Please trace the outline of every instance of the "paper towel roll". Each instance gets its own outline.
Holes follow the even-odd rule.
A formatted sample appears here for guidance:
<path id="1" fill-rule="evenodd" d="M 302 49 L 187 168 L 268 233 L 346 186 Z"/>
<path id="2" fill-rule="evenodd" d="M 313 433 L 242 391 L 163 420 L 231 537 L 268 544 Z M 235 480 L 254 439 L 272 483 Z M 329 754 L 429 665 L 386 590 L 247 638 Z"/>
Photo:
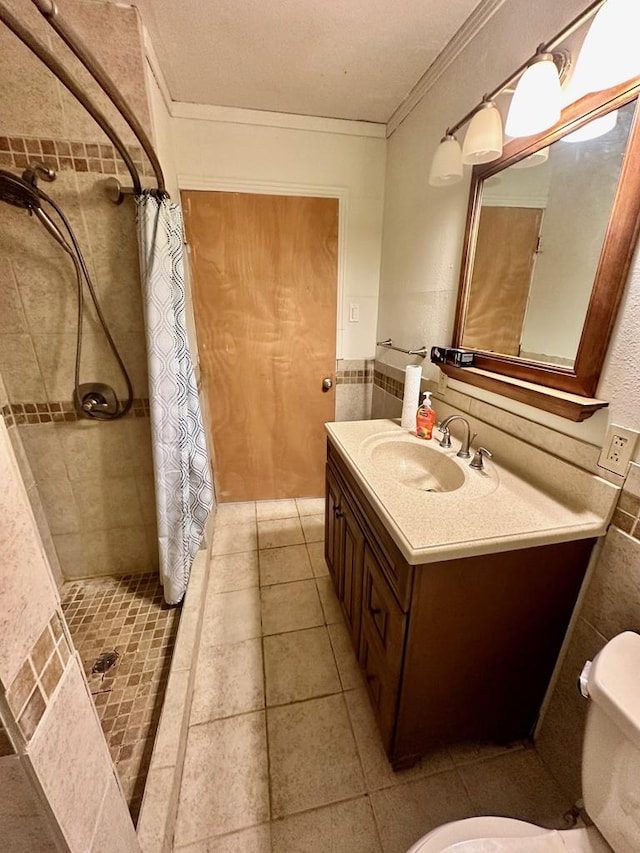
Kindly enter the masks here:
<path id="1" fill-rule="evenodd" d="M 419 404 L 419 396 L 422 373 L 422 367 L 418 365 L 411 365 L 406 367 L 405 372 L 405 378 L 401 424 L 402 429 L 415 430 L 416 424 L 416 414 Z"/>

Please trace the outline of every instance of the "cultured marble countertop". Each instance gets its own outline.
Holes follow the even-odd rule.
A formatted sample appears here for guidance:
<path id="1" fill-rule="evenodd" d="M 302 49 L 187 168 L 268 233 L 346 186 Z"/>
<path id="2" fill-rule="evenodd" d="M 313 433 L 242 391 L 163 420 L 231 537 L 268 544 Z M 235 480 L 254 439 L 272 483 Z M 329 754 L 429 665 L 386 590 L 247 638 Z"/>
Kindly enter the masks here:
<path id="1" fill-rule="evenodd" d="M 485 461 L 485 471 L 477 471 L 469 467 L 470 460 L 456 457 L 460 444 L 454 437 L 452 449 L 441 449 L 436 438 L 426 442 L 413 436 L 392 420 L 326 423 L 329 439 L 351 472 L 407 561 L 412 565 L 600 536 L 604 534 L 619 490 L 597 476 L 509 436 L 504 439 L 512 454 L 516 448 L 520 467 L 530 465 L 531 481 L 513 472 L 506 462 L 500 465 L 500 446 L 492 446 L 494 458 Z M 464 483 L 454 491 L 433 493 L 412 488 L 396 480 L 388 464 L 381 465 L 372 458 L 372 449 L 389 440 L 424 445 L 450 458 L 463 471 Z M 541 472 L 549 479 L 541 483 Z"/>

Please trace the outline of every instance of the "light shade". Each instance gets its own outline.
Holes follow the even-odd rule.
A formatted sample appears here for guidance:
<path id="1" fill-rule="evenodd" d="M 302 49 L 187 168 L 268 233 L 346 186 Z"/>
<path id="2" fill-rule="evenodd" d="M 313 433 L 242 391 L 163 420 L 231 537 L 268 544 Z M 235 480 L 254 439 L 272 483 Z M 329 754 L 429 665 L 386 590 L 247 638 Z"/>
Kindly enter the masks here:
<path id="1" fill-rule="evenodd" d="M 562 95 L 558 71 L 551 54 L 538 54 L 519 79 L 510 107 L 505 127 L 506 134 L 511 137 L 521 137 L 533 135 L 554 125 L 560 119 Z"/>
<path id="2" fill-rule="evenodd" d="M 569 134 L 561 138 L 561 142 L 574 143 L 591 140 L 603 135 L 611 131 L 616 126 L 618 114 L 618 110 L 614 110 L 604 115 L 591 121 Z"/>
<path id="3" fill-rule="evenodd" d="M 487 163 L 501 158 L 503 148 L 502 121 L 499 111 L 494 103 L 490 101 L 485 101 L 473 117 L 469 125 L 465 138 L 462 150 L 462 162 L 470 165 Z"/>
<path id="4" fill-rule="evenodd" d="M 429 181 L 430 186 L 446 186 L 454 184 L 462 179 L 463 169 L 461 148 L 455 136 L 448 134 L 441 141 L 434 155 L 430 170 Z"/>
<path id="5" fill-rule="evenodd" d="M 549 157 L 549 147 L 547 146 L 516 162 L 510 165 L 509 169 L 522 169 L 536 167 L 548 161 Z"/>
<path id="6" fill-rule="evenodd" d="M 640 49 L 638 45 L 640 30 L 640 2 L 636 0 L 607 0 L 594 17 L 582 47 L 571 82 L 570 88 L 572 99 L 577 99 L 585 94 L 610 88 L 640 75 Z"/>

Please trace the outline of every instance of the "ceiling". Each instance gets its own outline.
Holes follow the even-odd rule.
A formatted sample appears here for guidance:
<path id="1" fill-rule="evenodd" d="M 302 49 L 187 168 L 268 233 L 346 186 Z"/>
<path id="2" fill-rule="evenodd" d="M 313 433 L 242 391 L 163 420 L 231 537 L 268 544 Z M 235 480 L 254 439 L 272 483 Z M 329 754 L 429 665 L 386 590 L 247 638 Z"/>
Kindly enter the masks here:
<path id="1" fill-rule="evenodd" d="M 407 94 L 481 1 L 477 0 L 267 0 L 131 0 L 139 9 L 155 49 L 171 95 L 175 101 L 386 123 Z"/>

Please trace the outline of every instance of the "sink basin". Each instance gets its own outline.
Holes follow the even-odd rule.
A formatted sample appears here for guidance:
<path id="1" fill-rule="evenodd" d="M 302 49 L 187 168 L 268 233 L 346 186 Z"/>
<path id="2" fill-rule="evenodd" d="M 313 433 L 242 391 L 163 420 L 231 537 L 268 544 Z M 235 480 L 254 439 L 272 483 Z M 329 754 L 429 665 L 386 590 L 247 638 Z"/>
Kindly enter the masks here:
<path id="1" fill-rule="evenodd" d="M 461 487 L 465 481 L 464 473 L 454 461 L 428 445 L 404 440 L 386 440 L 375 445 L 370 451 L 370 458 L 379 472 L 407 487 L 426 492 L 451 492 Z"/>

